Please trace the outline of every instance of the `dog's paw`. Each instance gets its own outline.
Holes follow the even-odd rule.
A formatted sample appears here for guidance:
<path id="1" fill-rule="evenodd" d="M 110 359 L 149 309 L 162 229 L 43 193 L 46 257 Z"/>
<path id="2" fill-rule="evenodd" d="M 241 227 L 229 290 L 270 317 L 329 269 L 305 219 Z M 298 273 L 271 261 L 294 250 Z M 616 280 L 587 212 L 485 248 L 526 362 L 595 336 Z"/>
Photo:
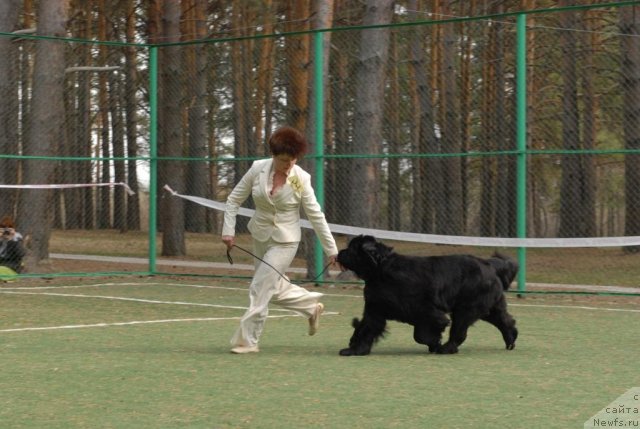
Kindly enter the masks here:
<path id="1" fill-rule="evenodd" d="M 353 349 L 349 348 L 344 348 L 339 351 L 339 355 L 342 356 L 352 356 L 355 354 Z"/>
<path id="2" fill-rule="evenodd" d="M 350 348 L 344 348 L 346 349 L 341 349 L 339 353 L 341 357 L 342 356 L 364 356 L 370 354 L 370 348 L 368 351 L 367 349 L 363 350 Z"/>
<path id="3" fill-rule="evenodd" d="M 506 349 L 509 350 L 513 350 L 515 347 L 515 343 L 518 336 L 518 331 L 514 326 L 511 333 L 510 338 L 505 338 Z"/>
<path id="4" fill-rule="evenodd" d="M 453 354 L 458 353 L 458 346 L 453 343 L 448 342 L 443 345 L 439 347 L 436 351 L 437 354 Z"/>

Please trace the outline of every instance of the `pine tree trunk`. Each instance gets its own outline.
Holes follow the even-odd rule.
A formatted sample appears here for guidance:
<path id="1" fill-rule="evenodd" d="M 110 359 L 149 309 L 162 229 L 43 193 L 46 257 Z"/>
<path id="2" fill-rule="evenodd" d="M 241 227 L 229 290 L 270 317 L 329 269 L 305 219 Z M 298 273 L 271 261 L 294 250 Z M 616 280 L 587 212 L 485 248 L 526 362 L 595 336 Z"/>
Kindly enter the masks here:
<path id="1" fill-rule="evenodd" d="M 563 93 L 562 104 L 562 141 L 564 150 L 580 150 L 579 115 L 577 85 L 578 74 L 574 56 L 576 49 L 576 36 L 573 31 L 576 26 L 576 17 L 574 11 L 560 13 L 563 30 L 561 36 L 561 41 L 563 57 L 562 62 Z M 582 173 L 580 159 L 580 155 L 568 154 L 562 156 L 562 174 L 560 188 L 560 225 L 558 233 L 560 237 L 581 237 L 583 222 L 580 197 L 580 191 L 582 179 Z M 562 1 L 560 6 L 567 6 L 566 0 Z"/>
<path id="2" fill-rule="evenodd" d="M 354 115 L 354 129 L 353 134 L 354 152 L 360 154 L 380 154 L 382 136 L 384 88 L 390 36 L 388 28 L 362 30 L 355 74 L 356 94 L 356 103 Z M 350 206 L 350 214 L 351 224 L 367 227 L 377 227 L 379 220 L 379 203 L 378 198 L 380 182 L 380 160 L 373 158 L 360 159 L 353 163 L 351 170 L 351 179 L 348 199 Z M 394 0 L 367 0 L 363 24 L 368 25 L 390 23 L 393 14 Z"/>
<path id="3" fill-rule="evenodd" d="M 458 54 L 457 37 L 455 33 L 455 28 L 453 23 L 442 24 L 442 42 L 442 85 L 440 92 L 444 97 L 440 107 L 443 111 L 442 134 L 442 152 L 447 153 L 461 153 L 459 113 L 460 113 L 458 83 L 458 73 L 456 61 Z M 441 158 L 442 184 L 436 189 L 441 198 L 438 202 L 437 226 L 436 233 L 452 235 L 461 235 L 463 231 L 463 218 L 464 208 L 462 204 L 462 181 L 460 160 L 456 157 Z M 451 15 L 451 0 L 446 0 L 443 5 L 443 14 L 447 16 Z M 446 193 L 444 188 L 443 184 L 446 184 Z"/>
<path id="4" fill-rule="evenodd" d="M 620 31 L 623 35 L 621 39 L 622 66 L 621 75 L 622 81 L 621 85 L 624 91 L 623 112 L 623 122 L 625 149 L 640 151 L 640 6 L 620 8 Z M 640 154 L 626 154 L 625 162 L 625 235 L 630 236 L 640 235 L 640 168 Z M 640 246 L 635 246 L 627 250 L 639 251 Z"/>
<path id="5" fill-rule="evenodd" d="M 305 133 L 309 111 L 309 95 L 308 91 L 310 79 L 309 67 L 310 59 L 310 36 L 306 34 L 297 36 L 287 37 L 285 41 L 288 68 L 287 73 L 288 84 L 287 89 L 287 124 Z M 309 22 L 310 0 L 289 0 L 290 12 L 288 31 L 304 31 L 310 28 Z"/>
<path id="6" fill-rule="evenodd" d="M 426 29 L 416 27 L 410 44 L 410 70 L 415 83 L 413 100 L 416 107 L 414 116 L 417 124 L 414 148 L 414 152 L 419 154 L 439 152 L 439 145 L 435 130 L 435 120 L 432 96 L 433 92 L 433 82 L 427 74 L 427 70 L 433 70 L 431 63 L 427 64 L 425 56 L 426 47 L 424 42 Z M 440 162 L 431 158 L 414 158 L 412 162 L 413 166 L 413 200 L 412 205 L 413 221 L 412 230 L 416 232 L 433 233 L 435 224 L 436 190 L 441 187 Z M 433 37 L 430 48 L 431 53 L 436 51 Z M 418 4 L 409 7 L 413 10 L 417 10 Z M 419 15 L 413 15 L 412 19 L 420 19 Z"/>
<path id="7" fill-rule="evenodd" d="M 4 100 L 0 105 L 0 154 L 19 154 L 18 115 L 19 110 L 18 105 L 18 53 L 17 44 L 9 37 L 1 37 L 0 42 L 0 100 Z M 0 3 L 0 32 L 14 32 L 18 27 L 18 19 L 21 1 L 17 0 L 5 0 Z M 16 184 L 18 180 L 18 160 L 0 158 L 0 183 L 7 184 Z M 6 189 L 0 189 L 0 217 L 7 215 L 14 216 L 16 191 Z"/>
<path id="8" fill-rule="evenodd" d="M 139 82 L 137 70 L 137 48 L 129 46 L 125 48 L 125 89 L 124 104 L 126 128 L 126 135 L 127 157 L 134 158 L 138 156 L 137 138 L 138 134 L 137 129 L 138 125 L 137 104 L 136 92 Z M 138 184 L 137 163 L 135 159 L 129 159 L 127 162 L 127 184 L 136 194 L 127 197 L 127 207 L 126 222 L 128 229 L 137 230 L 141 229 L 140 218 L 140 202 Z M 135 40 L 135 22 L 136 4 L 135 0 L 127 0 L 126 37 L 127 43 L 133 43 Z"/>
<path id="9" fill-rule="evenodd" d="M 24 149 L 24 155 L 43 156 L 56 156 L 64 122 L 64 106 L 63 97 L 65 72 L 64 43 L 48 40 L 38 40 L 36 46 L 31 113 L 29 125 L 26 131 L 28 135 Z M 31 271 L 42 260 L 49 257 L 49 240 L 51 232 L 52 192 L 47 190 L 27 190 L 22 190 L 17 222 L 21 225 L 23 236 L 30 236 L 30 251 L 25 260 L 27 270 Z M 38 35 L 64 37 L 66 32 L 66 24 L 68 16 L 68 0 L 51 0 L 39 3 L 38 12 Z M 51 183 L 55 176 L 55 163 L 31 159 L 24 162 L 24 184 Z"/>
<path id="10" fill-rule="evenodd" d="M 99 135 L 100 158 L 108 158 L 111 156 L 110 152 L 109 107 L 108 103 L 109 97 L 107 82 L 107 76 L 103 73 L 99 73 L 98 82 Z M 111 228 L 111 200 L 110 196 L 111 190 L 109 187 L 101 187 L 95 190 L 98 194 L 97 221 L 97 227 L 100 229 L 107 229 Z M 107 40 L 106 24 L 106 15 L 105 0 L 98 0 L 98 36 L 99 40 Z M 99 182 L 105 183 L 110 181 L 110 160 L 103 159 L 99 163 Z M 106 66 L 108 59 L 108 47 L 104 45 L 100 45 L 98 49 L 99 53 L 99 66 Z"/>
<path id="11" fill-rule="evenodd" d="M 212 45 L 202 44 L 186 47 L 186 53 L 190 57 L 187 62 L 189 75 L 187 91 L 190 95 L 188 114 L 189 139 L 188 144 L 188 154 L 190 158 L 203 159 L 207 157 L 208 153 L 207 118 L 207 70 L 210 66 L 207 55 Z M 186 174 L 186 188 L 188 194 L 204 197 L 209 196 L 209 162 L 197 161 L 190 161 Z M 185 227 L 187 231 L 196 232 L 207 232 L 207 209 L 200 205 L 192 203 L 186 203 L 185 210 Z M 191 10 L 193 25 L 186 34 L 195 34 L 198 39 L 205 38 L 207 33 L 205 16 L 206 10 L 206 0 L 196 0 Z"/>
<path id="12" fill-rule="evenodd" d="M 159 105 L 162 110 L 162 119 L 159 123 L 158 156 L 163 157 L 179 158 L 183 156 L 183 138 L 182 121 L 183 89 L 180 78 L 182 74 L 181 59 L 180 55 L 182 48 L 177 46 L 169 46 L 161 48 L 159 81 L 162 86 L 160 93 Z M 182 256 L 186 254 L 186 249 L 184 231 L 184 203 L 179 198 L 160 198 L 159 211 L 159 218 L 162 230 L 162 256 Z M 159 162 L 158 177 L 159 181 L 158 186 L 159 191 L 166 184 L 176 190 L 185 188 L 184 170 L 183 166 L 184 162 L 172 159 Z M 164 42 L 170 43 L 180 41 L 180 5 L 172 0 L 164 0 L 163 9 L 163 28 Z"/>

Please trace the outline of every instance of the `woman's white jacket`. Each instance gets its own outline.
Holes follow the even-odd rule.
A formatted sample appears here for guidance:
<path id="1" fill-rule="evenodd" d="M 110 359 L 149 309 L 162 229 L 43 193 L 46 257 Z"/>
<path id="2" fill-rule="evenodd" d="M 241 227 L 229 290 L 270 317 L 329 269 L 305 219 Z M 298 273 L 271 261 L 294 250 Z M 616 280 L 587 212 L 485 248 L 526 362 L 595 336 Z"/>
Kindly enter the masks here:
<path id="1" fill-rule="evenodd" d="M 317 235 L 327 256 L 337 255 L 338 251 L 336 244 L 311 185 L 311 176 L 299 166 L 295 165 L 290 171 L 284 186 L 271 197 L 269 186 L 269 176 L 272 172 L 273 158 L 255 161 L 251 167 L 232 191 L 227 200 L 222 235 L 235 236 L 236 215 L 240 207 L 251 194 L 256 207 L 255 213 L 247 225 L 254 239 L 264 242 L 270 238 L 277 242 L 299 242 L 301 238 L 300 211 L 301 206 Z"/>

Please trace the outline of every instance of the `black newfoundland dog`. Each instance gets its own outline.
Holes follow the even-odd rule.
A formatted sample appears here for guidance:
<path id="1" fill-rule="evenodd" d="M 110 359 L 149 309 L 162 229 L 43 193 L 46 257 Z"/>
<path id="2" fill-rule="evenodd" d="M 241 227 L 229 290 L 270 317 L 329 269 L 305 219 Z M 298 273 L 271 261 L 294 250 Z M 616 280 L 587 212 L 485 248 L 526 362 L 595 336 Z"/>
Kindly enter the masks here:
<path id="1" fill-rule="evenodd" d="M 429 351 L 441 354 L 454 354 L 466 338 L 468 328 L 479 319 L 489 322 L 499 329 L 502 334 L 507 350 L 513 350 L 518 333 L 513 317 L 507 312 L 507 304 L 504 294 L 515 277 L 518 267 L 516 261 L 497 253 L 488 259 L 467 255 L 454 255 L 425 257 L 400 255 L 373 237 L 360 235 L 352 239 L 347 248 L 340 251 L 336 260 L 345 268 L 352 271 L 365 282 L 364 293 L 365 304 L 362 320 L 353 318 L 354 332 L 349 342 L 349 347 L 340 351 L 341 356 L 368 355 L 373 345 L 385 332 L 387 320 L 393 320 L 413 325 L 415 342 L 428 346 Z M 451 318 L 451 327 L 448 342 L 441 344 L 442 333 L 449 324 L 448 313 Z"/>

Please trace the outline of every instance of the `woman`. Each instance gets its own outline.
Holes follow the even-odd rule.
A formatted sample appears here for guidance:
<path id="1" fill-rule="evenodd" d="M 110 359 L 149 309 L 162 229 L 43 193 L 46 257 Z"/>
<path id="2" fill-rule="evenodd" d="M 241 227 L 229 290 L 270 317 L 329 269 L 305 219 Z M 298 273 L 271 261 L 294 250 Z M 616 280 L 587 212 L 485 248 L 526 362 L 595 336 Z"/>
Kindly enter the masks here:
<path id="1" fill-rule="evenodd" d="M 253 252 L 272 267 L 256 259 L 255 272 L 249 290 L 250 304 L 231 340 L 231 352 L 237 354 L 259 352 L 258 344 L 268 313 L 268 305 L 270 301 L 286 309 L 292 310 L 306 316 L 309 324 L 309 336 L 316 333 L 324 306 L 320 303 L 321 293 L 309 291 L 293 284 L 281 276 L 290 265 L 295 255 L 301 238 L 300 219 L 300 206 L 302 206 L 317 235 L 329 260 L 333 265 L 338 252 L 337 247 L 311 185 L 310 175 L 295 163 L 306 153 L 308 144 L 300 132 L 290 127 L 283 127 L 276 130 L 267 142 L 272 158 L 256 161 L 228 196 L 221 239 L 230 250 L 234 244 L 236 216 L 242 203 L 251 195 L 256 207 L 255 213 L 247 225 L 253 239 Z"/>

